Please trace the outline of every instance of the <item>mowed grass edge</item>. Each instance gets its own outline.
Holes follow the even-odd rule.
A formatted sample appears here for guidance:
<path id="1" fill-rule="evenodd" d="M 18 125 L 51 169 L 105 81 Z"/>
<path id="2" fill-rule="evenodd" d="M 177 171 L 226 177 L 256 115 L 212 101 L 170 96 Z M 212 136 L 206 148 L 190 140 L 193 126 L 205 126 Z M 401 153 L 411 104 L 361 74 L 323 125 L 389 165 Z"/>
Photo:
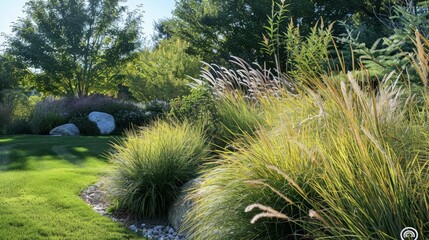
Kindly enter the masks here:
<path id="1" fill-rule="evenodd" d="M 79 192 L 100 179 L 101 175 L 111 168 L 104 155 L 109 150 L 109 143 L 115 138 L 105 137 L 61 137 L 39 136 L 1 136 L 0 141 L 0 239 L 132 239 L 137 238 L 129 230 L 92 210 L 79 196 Z"/>

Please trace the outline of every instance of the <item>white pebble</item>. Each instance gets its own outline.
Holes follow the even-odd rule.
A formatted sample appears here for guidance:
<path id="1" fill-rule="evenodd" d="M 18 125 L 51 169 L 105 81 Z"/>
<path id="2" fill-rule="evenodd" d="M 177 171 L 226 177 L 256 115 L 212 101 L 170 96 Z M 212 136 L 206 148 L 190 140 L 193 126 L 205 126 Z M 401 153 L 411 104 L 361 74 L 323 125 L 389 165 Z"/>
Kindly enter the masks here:
<path id="1" fill-rule="evenodd" d="M 134 225 L 132 225 L 128 228 L 131 228 L 129 229 L 135 232 L 137 232 L 139 229 Z"/>

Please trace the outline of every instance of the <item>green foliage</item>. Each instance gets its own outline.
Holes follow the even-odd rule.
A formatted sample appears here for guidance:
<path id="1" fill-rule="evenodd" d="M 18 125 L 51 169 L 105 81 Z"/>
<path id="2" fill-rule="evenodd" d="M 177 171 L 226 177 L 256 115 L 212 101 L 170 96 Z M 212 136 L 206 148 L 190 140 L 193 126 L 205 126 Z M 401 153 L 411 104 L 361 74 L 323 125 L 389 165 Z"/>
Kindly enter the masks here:
<path id="1" fill-rule="evenodd" d="M 109 150 L 109 142 L 114 139 L 106 137 L 65 137 L 27 136 L 9 136 L 0 138 L 0 164 L 0 236 L 4 239 L 80 239 L 84 238 L 103 239 L 134 239 L 138 237 L 120 224 L 96 212 L 84 201 L 78 196 L 80 191 L 97 182 L 103 172 L 111 167 L 101 155 Z"/>
<path id="2" fill-rule="evenodd" d="M 153 119 L 160 118 L 166 116 L 170 110 L 170 104 L 167 102 L 161 100 L 155 99 L 144 104 L 142 108 L 146 111 L 145 115 L 146 114 L 148 118 Z"/>
<path id="3" fill-rule="evenodd" d="M 293 77 L 300 80 L 305 80 L 305 78 L 314 78 L 329 71 L 330 60 L 332 48 L 333 40 L 331 33 L 333 25 L 332 24 L 325 28 L 322 19 L 321 22 L 316 24 L 311 30 L 311 32 L 303 39 L 299 32 L 299 28 L 290 24 L 285 37 L 285 45 L 288 56 L 288 65 L 291 69 L 288 69 Z"/>
<path id="4" fill-rule="evenodd" d="M 28 97 L 20 90 L 5 89 L 0 92 L 0 134 L 12 134 L 11 130 L 15 129 L 16 125 L 22 125 L 20 119 L 25 119 L 30 113 L 31 108 Z M 23 131 L 17 131 L 20 133 Z"/>
<path id="5" fill-rule="evenodd" d="M 189 95 L 174 99 L 170 102 L 171 108 L 169 113 L 169 117 L 176 119 L 181 122 L 188 121 L 196 125 L 202 126 L 208 137 L 212 138 L 219 130 L 219 126 L 217 125 L 218 119 L 218 115 L 217 110 L 215 104 L 215 100 L 212 91 L 205 85 L 199 85 L 191 90 Z"/>
<path id="6" fill-rule="evenodd" d="M 126 130 L 135 127 L 147 125 L 156 120 L 164 119 L 170 110 L 170 104 L 167 102 L 159 100 L 153 100 L 146 103 L 141 106 L 137 109 L 128 109 L 122 110 L 114 114 L 116 128 L 115 132 L 122 133 Z"/>
<path id="7" fill-rule="evenodd" d="M 81 135 L 88 136 L 97 136 L 101 134 L 99 128 L 98 128 L 96 123 L 90 120 L 89 121 L 88 115 L 84 114 L 80 114 L 71 118 L 70 123 L 71 123 L 75 124 L 78 128 Z"/>
<path id="8" fill-rule="evenodd" d="M 197 126 L 202 126 L 208 137 L 209 142 L 213 144 L 215 148 L 221 148 L 233 143 L 236 140 L 246 135 L 253 135 L 260 126 L 264 125 L 263 118 L 263 110 L 259 108 L 255 102 L 239 94 L 226 93 L 217 99 L 213 97 L 212 89 L 205 85 L 199 85 L 192 89 L 190 95 L 175 99 L 171 103 L 171 110 L 168 117 L 181 121 L 187 121 L 191 122 Z"/>
<path id="9" fill-rule="evenodd" d="M 284 96 L 280 98 L 268 98 L 261 102 L 268 126 L 260 129 L 256 137 L 248 136 L 245 141 L 236 146 L 237 151 L 222 154 L 216 166 L 203 172 L 203 182 L 190 192 L 194 205 L 184 224 L 192 234 L 191 239 L 320 239 L 324 238 L 347 239 L 395 239 L 404 227 L 413 226 L 423 235 L 429 231 L 427 227 L 429 206 L 427 197 L 429 192 L 427 165 L 427 155 L 428 127 L 422 112 L 418 112 L 400 100 L 402 93 L 400 88 L 382 85 L 376 98 L 372 92 L 362 91 L 350 74 L 349 86 L 342 82 L 339 88 L 315 78 L 313 83 L 319 88 L 317 94 L 309 89 L 301 94 Z"/>
<path id="10" fill-rule="evenodd" d="M 15 118 L 17 119 L 13 119 L 6 127 L 5 133 L 6 135 L 25 134 L 31 134 L 32 132 L 29 121 L 25 118 Z"/>
<path id="11" fill-rule="evenodd" d="M 51 98 L 46 99 L 37 103 L 32 110 L 29 117 L 30 124 L 33 134 L 48 134 L 53 128 L 63 124 L 67 123 L 68 119 L 65 113 L 64 103 Z"/>
<path id="12" fill-rule="evenodd" d="M 119 0 L 83 0 L 69 1 L 47 0 L 30 0 L 25 6 L 26 16 L 20 19 L 13 26 L 14 36 L 9 38 L 9 52 L 14 55 L 21 61 L 40 71 L 32 80 L 30 84 L 40 92 L 56 95 L 86 96 L 94 92 L 116 91 L 119 79 L 121 81 L 120 68 L 129 61 L 133 52 L 139 45 L 139 27 L 141 20 L 141 16 L 135 12 L 130 14 L 121 6 Z"/>
<path id="13" fill-rule="evenodd" d="M 6 89 L 0 92 L 0 113 L 0 132 L 7 134 L 28 134 L 33 133 L 30 126 L 29 117 L 32 112 L 34 107 L 36 103 L 40 101 L 39 97 L 35 96 L 29 97 L 20 90 L 16 89 Z"/>
<path id="14" fill-rule="evenodd" d="M 214 99 L 213 95 L 211 91 L 207 86 L 202 85 L 192 89 L 189 95 L 174 99 L 170 102 L 171 108 L 170 114 L 176 118 L 181 121 L 185 120 L 189 120 L 192 122 L 196 122 L 204 119 L 211 113 L 216 113 L 214 103 Z M 214 117 L 208 117 L 213 119 Z"/>
<path id="15" fill-rule="evenodd" d="M 4 133 L 7 126 L 10 122 L 12 118 L 12 116 L 13 110 L 11 106 L 7 104 L 0 103 L 0 134 Z"/>
<path id="16" fill-rule="evenodd" d="M 260 126 L 265 124 L 263 120 L 264 111 L 258 105 L 259 101 L 264 98 L 270 96 L 274 97 L 280 95 L 285 91 L 294 91 L 293 85 L 279 72 L 277 76 L 269 70 L 260 68 L 260 66 L 253 67 L 237 57 L 231 62 L 235 65 L 233 69 L 221 68 L 214 64 L 210 65 L 203 71 L 201 80 L 196 80 L 197 85 L 192 89 L 190 95 L 175 99 L 171 103 L 171 107 L 170 116 L 181 121 L 186 120 L 203 127 L 210 138 L 209 140 L 217 147 L 223 147 L 230 144 L 234 141 L 246 134 L 253 135 Z"/>
<path id="17" fill-rule="evenodd" d="M 263 36 L 264 40 L 261 44 L 262 46 L 261 50 L 270 56 L 275 56 L 279 57 L 282 49 L 282 43 L 281 39 L 283 34 L 282 23 L 288 19 L 286 15 L 287 11 L 287 6 L 283 0 L 279 3 L 272 1 L 272 11 L 271 16 L 268 16 L 268 25 L 264 26 L 266 32 Z"/>
<path id="18" fill-rule="evenodd" d="M 285 14 L 287 13 L 286 9 L 287 7 L 284 3 L 280 4 L 273 3 L 273 11 L 271 16 L 268 20 L 268 24 L 265 28 L 266 32 L 264 36 L 264 41 L 261 43 L 262 47 L 262 51 L 273 59 L 272 63 L 278 65 L 276 66 L 286 72 L 294 78 L 303 81 L 307 78 L 315 78 L 329 70 L 330 53 L 333 47 L 333 38 L 331 34 L 333 26 L 333 23 L 326 28 L 322 19 L 314 25 L 306 36 L 301 34 L 300 27 L 295 25 L 291 20 L 285 33 L 281 32 L 280 26 L 283 26 L 287 18 Z M 281 57 L 286 59 L 281 59 Z"/>
<path id="19" fill-rule="evenodd" d="M 189 91 L 189 77 L 196 77 L 199 73 L 201 64 L 199 58 L 194 56 L 189 55 L 186 51 L 189 46 L 189 44 L 181 40 L 162 40 L 154 50 L 147 49 L 140 53 L 134 61 L 128 65 L 126 72 L 129 83 L 129 89 L 133 97 L 139 101 L 144 102 L 159 99 L 168 101 L 179 96 L 186 95 Z"/>
<path id="20" fill-rule="evenodd" d="M 24 70 L 22 64 L 23 63 L 18 62 L 14 57 L 9 54 L 0 54 L 0 92 L 1 92 L 6 89 L 16 89 L 20 86 L 18 85 L 23 82 L 23 78 L 28 74 L 28 71 Z"/>
<path id="21" fill-rule="evenodd" d="M 114 116 L 116 128 L 115 132 L 116 131 L 121 132 L 121 133 L 128 129 L 129 129 L 134 126 L 142 126 L 148 123 L 149 119 L 143 110 L 122 110 L 117 112 Z"/>
<path id="22" fill-rule="evenodd" d="M 22 118 L 26 117 L 30 114 L 31 108 L 31 104 L 29 100 L 29 97 L 23 92 L 19 90 L 6 89 L 0 92 L 1 101 L 9 105 L 12 109 L 12 117 L 15 118 Z"/>
<path id="23" fill-rule="evenodd" d="M 172 18 L 161 21 L 157 24 L 158 38 L 180 38 L 192 43 L 189 49 L 190 55 L 201 56 L 204 61 L 223 65 L 228 63 L 230 55 L 242 57 L 247 62 L 270 60 L 260 51 L 259 43 L 262 39 L 262 33 L 264 33 L 267 16 L 272 16 L 271 3 L 287 5 L 288 11 L 284 13 L 285 18 L 293 21 L 293 25 L 300 25 L 302 37 L 312 32 L 312 28 L 322 19 L 328 24 L 341 20 L 353 20 L 355 27 L 365 23 L 371 29 L 375 29 L 376 38 L 385 36 L 383 25 L 379 20 L 390 14 L 392 5 L 396 4 L 402 6 L 406 5 L 408 1 L 384 0 L 367 1 L 357 0 L 289 0 L 285 1 L 279 0 L 220 0 L 216 1 L 208 0 L 178 0 Z M 281 34 L 287 30 L 287 24 L 280 24 L 277 32 Z M 340 32 L 341 27 L 337 26 L 335 32 Z M 281 50 L 277 56 L 283 55 Z M 415 3 L 419 1 L 411 1 Z"/>
<path id="24" fill-rule="evenodd" d="M 198 167 L 207 153 L 207 147 L 202 130 L 188 123 L 181 124 L 162 122 L 158 121 L 151 127 L 128 132 L 126 137 L 119 143 L 114 145 L 115 153 L 110 156 L 110 159 L 116 168 L 109 177 L 109 181 L 108 188 L 113 200 L 117 204 L 117 208 L 121 209 L 134 216 L 139 217 L 155 217 L 163 215 L 167 213 L 169 207 L 177 196 L 183 184 L 197 175 Z"/>
<path id="25" fill-rule="evenodd" d="M 211 17 L 216 14 L 218 9 L 216 2 L 210 1 L 182 0 L 177 2 L 173 14 L 174 18 L 170 19 L 166 19 L 157 24 L 160 40 L 167 37 L 172 39 L 177 38 L 182 39 L 192 44 L 189 47 L 188 52 L 193 56 L 200 56 L 206 61 L 213 62 L 215 59 L 214 55 L 220 51 L 221 49 L 219 45 L 219 39 L 224 38 L 221 29 L 218 24 L 213 25 L 216 18 Z"/>
<path id="26" fill-rule="evenodd" d="M 427 36 L 429 33 L 428 20 L 429 12 L 421 13 L 411 13 L 405 8 L 395 7 L 394 11 L 394 15 L 390 17 L 390 23 L 392 26 L 392 34 L 386 37 L 377 39 L 369 48 L 365 43 L 359 42 L 355 32 L 358 30 L 346 25 L 347 31 L 347 36 L 342 38 L 341 41 L 349 44 L 353 49 L 356 59 L 359 59 L 364 67 L 370 71 L 372 75 L 376 76 L 377 78 L 382 79 L 384 75 L 394 72 L 406 82 L 410 78 L 412 84 L 421 84 L 420 79 L 416 76 L 416 72 L 412 69 L 409 57 L 414 53 L 415 46 L 414 45 L 415 33 L 417 29 L 423 36 Z"/>

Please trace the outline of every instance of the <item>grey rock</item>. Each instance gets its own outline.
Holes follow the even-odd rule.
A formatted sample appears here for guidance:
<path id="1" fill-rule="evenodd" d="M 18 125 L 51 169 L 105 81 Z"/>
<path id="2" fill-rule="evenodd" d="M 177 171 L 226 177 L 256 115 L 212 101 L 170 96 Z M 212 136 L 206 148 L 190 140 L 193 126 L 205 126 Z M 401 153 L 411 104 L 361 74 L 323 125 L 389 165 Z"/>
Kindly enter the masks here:
<path id="1" fill-rule="evenodd" d="M 171 226 L 175 229 L 177 230 L 181 230 L 182 225 L 184 218 L 192 206 L 193 204 L 192 200 L 186 198 L 187 194 L 187 192 L 198 184 L 202 182 L 202 178 L 197 178 L 192 180 L 191 180 L 184 184 L 181 188 L 181 193 L 176 200 L 172 205 L 169 210 L 168 215 L 168 221 Z M 186 233 L 183 234 L 186 235 Z"/>
<path id="2" fill-rule="evenodd" d="M 137 232 L 139 229 L 134 225 L 132 225 L 129 227 L 131 231 Z"/>
<path id="3" fill-rule="evenodd" d="M 80 134 L 78 127 L 74 124 L 68 123 L 70 124 L 66 124 L 59 126 L 56 127 L 50 131 L 50 135 L 63 136 L 79 136 Z"/>
<path id="4" fill-rule="evenodd" d="M 88 116 L 89 120 L 95 122 L 100 131 L 101 134 L 108 134 L 112 133 L 115 129 L 115 121 L 113 116 L 107 113 L 101 112 L 91 112 Z"/>

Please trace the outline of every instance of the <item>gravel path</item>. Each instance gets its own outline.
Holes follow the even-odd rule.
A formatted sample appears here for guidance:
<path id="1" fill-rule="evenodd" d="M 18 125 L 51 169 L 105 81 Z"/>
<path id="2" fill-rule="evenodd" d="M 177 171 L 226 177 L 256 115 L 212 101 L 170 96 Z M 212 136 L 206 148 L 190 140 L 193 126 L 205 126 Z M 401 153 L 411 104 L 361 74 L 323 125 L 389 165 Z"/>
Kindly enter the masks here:
<path id="1" fill-rule="evenodd" d="M 120 222 L 139 235 L 148 238 L 146 239 L 161 240 L 187 240 L 184 236 L 179 233 L 173 228 L 167 225 L 167 219 L 159 219 L 140 221 L 133 221 L 129 220 L 126 216 L 122 216 L 118 214 L 114 215 L 108 214 L 106 210 L 109 206 L 106 200 L 105 195 L 105 191 L 103 188 L 104 183 L 101 181 L 96 184 L 91 186 L 87 189 L 81 192 L 80 196 L 84 199 L 86 203 L 93 207 L 93 209 L 99 213 L 112 219 L 113 221 Z"/>

